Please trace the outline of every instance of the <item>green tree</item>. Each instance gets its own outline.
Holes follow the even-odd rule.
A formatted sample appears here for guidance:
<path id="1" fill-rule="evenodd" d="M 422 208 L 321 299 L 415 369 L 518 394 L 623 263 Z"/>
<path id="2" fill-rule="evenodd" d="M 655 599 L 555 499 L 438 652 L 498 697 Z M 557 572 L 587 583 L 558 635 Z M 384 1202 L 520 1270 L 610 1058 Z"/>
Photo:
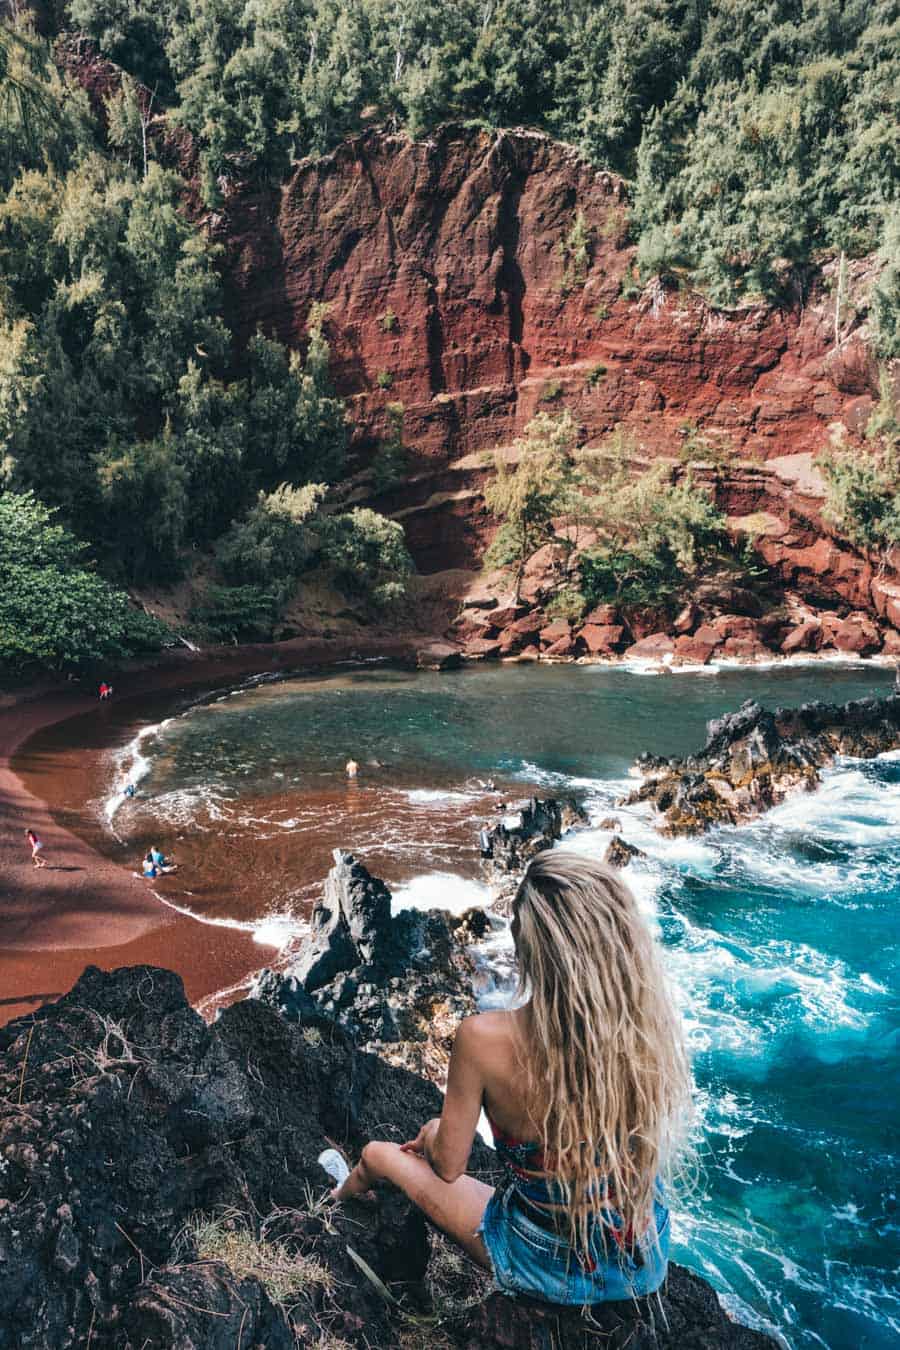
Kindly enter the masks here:
<path id="1" fill-rule="evenodd" d="M 0 669 L 19 675 L 33 668 L 60 670 L 79 667 L 92 662 L 118 659 L 138 651 L 159 647 L 166 633 L 164 626 L 134 607 L 127 596 L 93 573 L 85 557 L 85 547 L 53 520 L 54 514 L 32 494 L 3 492 L 0 501 Z"/>
<path id="2" fill-rule="evenodd" d="M 323 557 L 333 570 L 338 581 L 347 591 L 382 605 L 393 603 L 404 595 L 408 576 L 412 570 L 412 561 L 407 550 L 402 526 L 368 508 L 354 508 L 350 512 L 324 517 L 319 525 Z"/>
<path id="3" fill-rule="evenodd" d="M 582 482 L 591 486 L 589 508 L 598 543 L 580 558 L 582 591 L 590 603 L 614 600 L 623 603 L 665 603 L 684 592 L 685 585 L 705 567 L 720 560 L 728 548 L 727 523 L 706 491 L 696 484 L 689 469 L 684 473 L 663 462 L 636 474 L 632 466 L 636 451 L 629 437 L 617 429 L 598 450 L 581 456 Z"/>
<path id="4" fill-rule="evenodd" d="M 518 602 L 526 564 L 530 556 L 553 536 L 552 521 L 560 512 L 573 487 L 576 429 L 569 412 L 557 417 L 544 413 L 539 414 L 528 424 L 523 437 L 515 442 L 509 460 L 502 451 L 495 456 L 495 475 L 485 490 L 485 502 L 492 514 L 500 520 L 500 527 L 485 558 L 486 566 L 514 565 L 515 571 L 515 597 Z"/>
<path id="5" fill-rule="evenodd" d="M 869 453 L 861 455 L 857 449 L 846 449 L 839 434 L 818 461 L 826 480 L 825 519 L 859 548 L 879 550 L 900 542 L 900 416 L 890 376 L 885 368 L 880 373 L 880 398 L 873 410 L 866 428 L 866 436 L 870 444 Z"/>
<path id="6" fill-rule="evenodd" d="M 319 549 L 319 509 L 327 493 L 326 484 L 308 484 L 299 490 L 284 482 L 272 494 L 261 493 L 243 521 L 235 522 L 216 547 L 216 556 L 221 572 L 230 584 L 270 586 L 282 580 L 290 588 L 310 563 Z"/>
<path id="7" fill-rule="evenodd" d="M 875 330 L 875 346 L 879 354 L 886 359 L 900 356 L 900 205 L 896 205 L 889 213 L 886 220 L 880 255 L 882 269 L 873 289 L 872 306 Z"/>

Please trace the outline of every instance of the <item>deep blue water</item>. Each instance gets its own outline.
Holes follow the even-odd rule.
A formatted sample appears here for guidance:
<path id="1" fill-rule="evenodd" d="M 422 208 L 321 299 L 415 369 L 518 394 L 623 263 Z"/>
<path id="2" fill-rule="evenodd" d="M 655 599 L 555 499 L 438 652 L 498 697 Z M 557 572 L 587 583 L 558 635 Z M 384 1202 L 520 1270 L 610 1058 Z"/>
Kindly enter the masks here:
<path id="1" fill-rule="evenodd" d="M 158 733 L 144 737 L 141 762 L 120 756 L 115 781 L 145 768 L 140 800 L 115 814 L 116 829 L 145 837 L 149 822 L 176 849 L 204 840 L 205 892 L 199 887 L 184 901 L 199 910 L 215 892 L 220 903 L 239 907 L 234 919 L 291 924 L 327 867 L 328 850 L 350 844 L 367 861 L 373 860 L 400 902 L 464 905 L 480 895 L 474 840 L 475 826 L 495 806 L 477 779 L 495 778 L 504 794 L 518 783 L 579 791 L 596 822 L 613 813 L 647 855 L 628 874 L 647 916 L 657 928 L 685 1017 L 701 1110 L 703 1178 L 678 1209 L 676 1258 L 702 1271 L 743 1318 L 776 1329 L 795 1347 L 888 1350 L 900 1337 L 900 759 L 842 763 L 828 772 L 820 792 L 785 803 L 765 819 L 737 830 L 720 830 L 697 842 L 659 838 L 641 811 L 615 807 L 637 752 L 683 753 L 702 743 L 706 720 L 753 696 L 768 704 L 795 704 L 817 696 L 841 700 L 887 689 L 891 675 L 872 667 L 724 671 L 704 676 L 643 677 L 619 668 L 482 668 L 457 674 L 413 676 L 374 668 L 323 680 L 300 679 L 236 694 L 170 721 Z M 227 844 L 239 836 L 244 857 L 252 854 L 254 886 L 223 903 L 216 866 L 234 872 Z M 603 851 L 610 835 L 592 826 L 563 846 Z M 348 788 L 342 770 L 352 753 L 364 766 L 357 788 Z"/>

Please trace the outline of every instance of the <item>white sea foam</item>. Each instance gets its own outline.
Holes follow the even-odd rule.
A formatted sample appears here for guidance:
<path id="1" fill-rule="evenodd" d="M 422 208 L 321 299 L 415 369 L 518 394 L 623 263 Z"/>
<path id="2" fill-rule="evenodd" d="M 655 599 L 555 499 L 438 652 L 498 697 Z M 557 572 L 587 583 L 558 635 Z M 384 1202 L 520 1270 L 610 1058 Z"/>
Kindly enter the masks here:
<path id="1" fill-rule="evenodd" d="M 405 909 L 416 909 L 426 911 L 432 909 L 444 909 L 457 916 L 472 907 L 486 908 L 490 904 L 491 894 L 487 886 L 478 881 L 464 878 L 449 872 L 433 872 L 413 877 L 393 892 L 392 901 L 392 913 L 396 914 Z"/>
<path id="2" fill-rule="evenodd" d="M 255 943 L 282 950 L 297 939 L 309 934 L 308 922 L 290 914 L 271 914 L 257 920 L 241 920 L 225 917 L 204 915 L 154 889 L 151 893 L 166 907 L 183 916 L 208 926 L 224 928 L 251 934 Z"/>
<path id="3" fill-rule="evenodd" d="M 168 718 L 156 724 L 143 728 L 126 745 L 116 752 L 114 759 L 114 769 L 112 790 L 103 804 L 103 812 L 108 824 L 112 829 L 115 815 L 122 806 L 130 800 L 124 793 L 129 784 L 136 786 L 149 775 L 153 763 L 147 752 L 147 742 L 160 733 L 174 719 Z"/>
<path id="4" fill-rule="evenodd" d="M 477 799 L 480 794 L 455 790 L 427 789 L 405 790 L 402 794 L 412 803 L 425 804 L 456 802 L 463 802 Z"/>

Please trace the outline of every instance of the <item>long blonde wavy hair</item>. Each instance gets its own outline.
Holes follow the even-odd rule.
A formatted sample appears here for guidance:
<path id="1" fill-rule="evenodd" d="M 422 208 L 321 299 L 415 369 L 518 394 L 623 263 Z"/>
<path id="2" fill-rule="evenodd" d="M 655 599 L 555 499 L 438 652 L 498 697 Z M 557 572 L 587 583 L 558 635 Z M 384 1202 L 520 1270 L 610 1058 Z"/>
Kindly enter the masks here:
<path id="1" fill-rule="evenodd" d="M 563 850 L 546 850 L 531 862 L 514 899 L 512 930 L 518 956 L 520 996 L 524 998 L 527 1041 L 521 1048 L 530 1114 L 544 1151 L 546 1165 L 565 1200 L 572 1244 L 586 1248 L 593 1215 L 600 1223 L 604 1241 L 614 1224 L 610 1211 L 619 1215 L 623 1232 L 645 1241 L 655 1239 L 653 1204 L 659 1175 L 668 1180 L 687 1139 L 691 1110 L 691 1077 L 684 1048 L 680 1015 L 672 1002 L 655 943 L 630 891 L 618 874 L 598 861 Z"/>

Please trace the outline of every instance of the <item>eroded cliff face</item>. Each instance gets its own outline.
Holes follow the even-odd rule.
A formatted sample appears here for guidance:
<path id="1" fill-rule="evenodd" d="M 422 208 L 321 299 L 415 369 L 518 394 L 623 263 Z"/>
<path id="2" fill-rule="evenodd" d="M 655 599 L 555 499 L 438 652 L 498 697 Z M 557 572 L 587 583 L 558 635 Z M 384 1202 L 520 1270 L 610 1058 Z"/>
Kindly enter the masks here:
<path id="1" fill-rule="evenodd" d="M 827 288 L 791 310 L 757 306 L 727 312 L 659 286 L 636 289 L 625 185 L 615 175 L 593 168 L 572 149 L 532 130 L 487 132 L 447 125 L 421 141 L 374 131 L 348 141 L 327 157 L 302 162 L 279 192 L 233 198 L 212 229 L 225 240 L 232 322 L 243 336 L 259 327 L 293 345 L 301 345 L 309 307 L 318 300 L 330 304 L 328 329 L 338 387 L 350 400 L 361 439 L 380 431 L 386 402 L 404 403 L 407 441 L 418 456 L 449 460 L 508 441 L 541 408 L 569 406 L 589 441 L 625 421 L 648 449 L 676 448 L 685 420 L 724 434 L 733 450 L 760 460 L 819 448 L 829 423 L 839 418 L 859 430 L 871 408 L 872 372 L 864 344 L 846 333 L 835 351 L 833 298 Z M 571 232 L 581 216 L 588 241 L 586 261 L 575 257 Z"/>
<path id="2" fill-rule="evenodd" d="M 836 341 L 832 266 L 794 306 L 715 309 L 698 296 L 637 283 L 625 185 L 616 176 L 590 166 L 571 148 L 528 129 L 496 132 L 447 125 L 420 142 L 374 130 L 348 141 L 327 157 L 302 162 L 281 189 L 260 195 L 235 194 L 208 227 L 222 242 L 231 321 L 242 338 L 258 327 L 292 345 L 302 345 L 310 306 L 325 301 L 336 385 L 349 400 L 356 444 L 363 460 L 385 430 L 387 404 L 401 402 L 411 468 L 402 485 L 375 503 L 403 520 L 416 564 L 426 573 L 474 564 L 494 529 L 480 494 L 487 471 L 484 451 L 509 443 L 538 411 L 571 411 L 587 444 L 624 423 L 642 457 L 677 456 L 686 436 L 700 432 L 725 462 L 711 482 L 718 502 L 740 530 L 746 523 L 772 573 L 814 603 L 886 613 L 894 576 L 830 535 L 821 513 L 823 486 L 811 460 L 839 422 L 849 443 L 859 439 L 872 409 L 877 373 L 866 343 L 865 308 L 845 309 Z M 865 296 L 871 265 L 851 264 L 850 290 Z M 579 223 L 587 242 L 587 258 L 578 258 L 572 232 Z"/>

